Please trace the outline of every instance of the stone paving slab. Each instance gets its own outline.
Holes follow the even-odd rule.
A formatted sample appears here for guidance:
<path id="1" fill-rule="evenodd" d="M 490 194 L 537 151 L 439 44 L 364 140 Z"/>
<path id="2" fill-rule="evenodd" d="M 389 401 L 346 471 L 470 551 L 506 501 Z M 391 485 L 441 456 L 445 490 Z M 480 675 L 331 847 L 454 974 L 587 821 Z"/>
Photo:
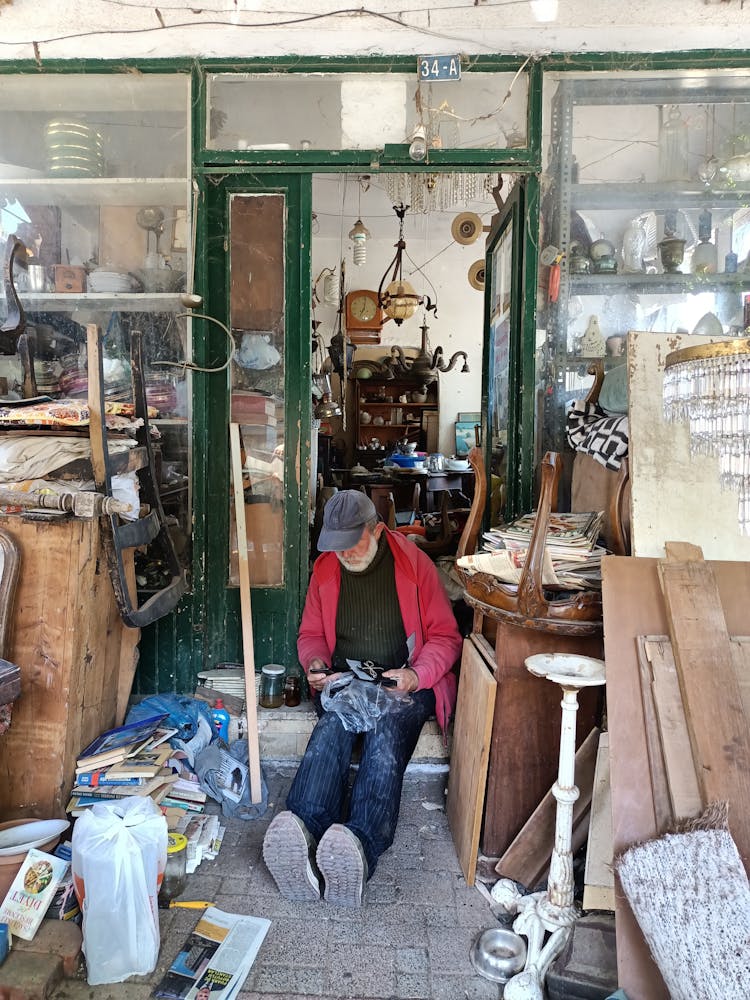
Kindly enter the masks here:
<path id="1" fill-rule="evenodd" d="M 303 904 L 282 900 L 262 860 L 262 838 L 274 814 L 282 809 L 296 767 L 278 765 L 269 770 L 264 763 L 269 791 L 269 810 L 257 821 L 227 820 L 227 834 L 217 860 L 202 863 L 188 881 L 184 899 L 206 899 L 227 910 L 270 918 L 272 925 L 237 1000 L 462 1000 L 498 1000 L 499 987 L 477 975 L 471 964 L 468 951 L 476 934 L 497 923 L 479 890 L 465 885 L 453 846 L 444 810 L 446 773 L 408 774 L 405 783 L 395 845 L 383 856 L 365 892 L 364 905 L 359 911 L 333 907 L 323 901 Z M 146 1000 L 200 916 L 196 910 L 176 909 L 160 912 L 162 944 L 157 968 L 151 975 L 108 986 L 89 987 L 84 979 L 61 981 L 50 1000 Z"/>

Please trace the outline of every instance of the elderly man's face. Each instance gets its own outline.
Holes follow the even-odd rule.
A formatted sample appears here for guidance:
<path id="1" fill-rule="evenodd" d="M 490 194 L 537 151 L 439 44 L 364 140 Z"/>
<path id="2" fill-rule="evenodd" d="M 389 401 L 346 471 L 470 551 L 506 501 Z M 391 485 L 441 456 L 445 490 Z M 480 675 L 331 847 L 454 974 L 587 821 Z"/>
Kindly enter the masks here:
<path id="1" fill-rule="evenodd" d="M 349 572 L 363 572 L 372 562 L 378 550 L 378 540 L 383 529 L 383 525 L 378 523 L 372 531 L 366 526 L 359 541 L 355 547 L 335 553 L 341 563 Z"/>

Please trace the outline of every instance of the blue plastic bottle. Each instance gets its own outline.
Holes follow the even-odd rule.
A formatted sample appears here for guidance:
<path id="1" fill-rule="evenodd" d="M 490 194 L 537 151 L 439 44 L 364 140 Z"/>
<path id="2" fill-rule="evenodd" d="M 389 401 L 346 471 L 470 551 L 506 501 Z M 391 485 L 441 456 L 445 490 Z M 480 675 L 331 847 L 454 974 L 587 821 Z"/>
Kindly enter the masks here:
<path id="1" fill-rule="evenodd" d="M 228 711 L 224 708 L 223 699 L 217 698 L 214 706 L 211 711 L 215 729 L 219 737 L 228 744 L 228 732 L 230 716 Z"/>

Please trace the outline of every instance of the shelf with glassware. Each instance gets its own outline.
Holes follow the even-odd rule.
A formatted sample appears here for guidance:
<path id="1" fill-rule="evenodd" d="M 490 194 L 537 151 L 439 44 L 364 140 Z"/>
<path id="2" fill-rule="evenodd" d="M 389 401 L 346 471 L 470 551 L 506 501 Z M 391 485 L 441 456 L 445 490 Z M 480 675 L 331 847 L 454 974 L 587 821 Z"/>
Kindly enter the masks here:
<path id="1" fill-rule="evenodd" d="M 391 452 L 398 442 L 404 439 L 416 444 L 418 451 L 426 451 L 428 443 L 428 422 L 439 420 L 439 384 L 438 379 L 425 385 L 420 378 L 401 377 L 393 379 L 353 379 L 356 385 L 355 404 L 355 448 L 361 461 L 362 454 L 376 460 Z"/>
<path id="2" fill-rule="evenodd" d="M 594 357 L 616 363 L 629 329 L 647 329 L 735 335 L 743 330 L 743 298 L 750 289 L 750 91 L 741 74 L 720 70 L 695 77 L 690 73 L 616 72 L 601 75 L 563 74 L 548 91 L 551 134 L 541 244 L 552 264 L 542 264 L 541 284 L 558 268 L 539 321 L 547 333 L 537 355 L 542 408 L 540 449 L 564 448 L 566 405 L 589 389 L 588 361 Z"/>

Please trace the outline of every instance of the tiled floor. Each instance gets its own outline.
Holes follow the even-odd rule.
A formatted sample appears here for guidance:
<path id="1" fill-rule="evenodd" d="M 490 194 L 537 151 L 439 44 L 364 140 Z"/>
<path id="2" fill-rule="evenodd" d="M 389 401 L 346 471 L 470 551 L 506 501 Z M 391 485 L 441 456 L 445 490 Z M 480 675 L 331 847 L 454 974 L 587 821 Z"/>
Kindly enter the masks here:
<path id="1" fill-rule="evenodd" d="M 471 942 L 482 929 L 498 924 L 479 889 L 467 887 L 460 870 L 444 812 L 445 773 L 407 772 L 396 841 L 381 859 L 367 888 L 361 910 L 345 910 L 322 902 L 311 904 L 290 903 L 281 898 L 261 858 L 262 837 L 273 815 L 282 808 L 295 769 L 291 766 L 264 767 L 269 789 L 269 809 L 261 821 L 228 821 L 226 837 L 216 861 L 204 861 L 189 879 L 185 898 L 213 900 L 222 909 L 268 917 L 272 925 L 238 1000 L 272 997 L 299 1000 L 326 998 L 448 1000 L 497 1000 L 501 988 L 474 972 L 469 956 Z M 84 982 L 67 981 L 59 986 L 52 1000 L 145 1000 L 178 951 L 179 947 L 199 917 L 195 910 L 162 910 L 162 949 L 155 973 L 120 985 L 91 987 Z"/>

